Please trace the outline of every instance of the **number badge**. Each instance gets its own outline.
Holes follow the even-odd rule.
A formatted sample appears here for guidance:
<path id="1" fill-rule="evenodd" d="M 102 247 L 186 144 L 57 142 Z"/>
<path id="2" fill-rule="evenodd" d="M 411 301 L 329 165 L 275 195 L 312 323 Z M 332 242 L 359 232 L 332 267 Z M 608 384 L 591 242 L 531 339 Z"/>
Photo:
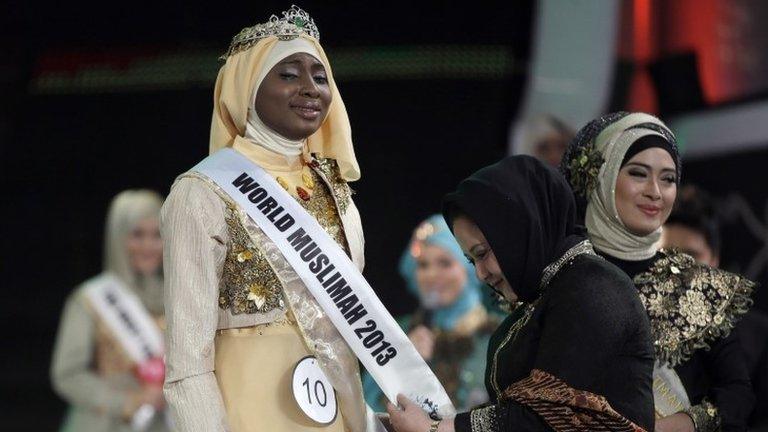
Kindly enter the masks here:
<path id="1" fill-rule="evenodd" d="M 337 402 L 335 392 L 330 382 L 319 366 L 314 356 L 307 356 L 298 362 L 294 368 L 292 383 L 293 395 L 301 410 L 310 418 L 316 422 L 325 425 L 330 424 L 335 420 L 337 413 Z"/>

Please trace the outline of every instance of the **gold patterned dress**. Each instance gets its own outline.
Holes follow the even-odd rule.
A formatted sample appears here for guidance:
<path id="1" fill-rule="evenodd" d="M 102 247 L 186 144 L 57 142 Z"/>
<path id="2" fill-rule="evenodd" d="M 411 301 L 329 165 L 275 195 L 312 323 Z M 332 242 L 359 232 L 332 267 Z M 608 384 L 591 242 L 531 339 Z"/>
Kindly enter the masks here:
<path id="1" fill-rule="evenodd" d="M 698 432 L 726 430 L 743 430 L 753 402 L 748 373 L 738 341 L 730 332 L 737 321 L 746 312 L 751 304 L 750 296 L 754 288 L 754 283 L 739 275 L 697 263 L 693 257 L 679 251 L 662 249 L 653 257 L 640 261 L 624 261 L 608 255 L 604 257 L 622 269 L 633 279 L 650 321 L 656 359 L 659 364 L 673 369 L 691 405 L 688 409 L 681 402 L 669 382 L 657 376 L 654 380 L 654 390 L 657 395 L 657 416 L 670 415 L 659 411 L 659 407 L 667 405 L 672 412 L 685 411 L 691 416 Z"/>
<path id="2" fill-rule="evenodd" d="M 168 378 L 166 382 L 166 395 L 182 430 L 207 431 L 230 430 L 234 432 L 269 430 L 273 431 L 346 430 L 342 399 L 336 419 L 330 425 L 320 425 L 305 415 L 294 400 L 291 388 L 292 370 L 299 360 L 314 353 L 284 291 L 285 284 L 297 283 L 295 275 L 287 277 L 272 265 L 282 258 L 269 255 L 278 252 L 254 240 L 264 238 L 258 227 L 217 185 L 200 174 L 192 173 L 180 176 L 167 201 L 163 213 L 163 234 L 171 239 L 166 258 L 170 272 L 166 273 L 168 316 Z M 305 157 L 287 163 L 284 157 L 254 146 L 244 153 L 275 177 L 362 268 L 362 238 L 357 211 L 351 201 L 349 187 L 340 179 L 335 160 Z M 348 371 L 349 381 L 360 383 L 356 362 Z"/>

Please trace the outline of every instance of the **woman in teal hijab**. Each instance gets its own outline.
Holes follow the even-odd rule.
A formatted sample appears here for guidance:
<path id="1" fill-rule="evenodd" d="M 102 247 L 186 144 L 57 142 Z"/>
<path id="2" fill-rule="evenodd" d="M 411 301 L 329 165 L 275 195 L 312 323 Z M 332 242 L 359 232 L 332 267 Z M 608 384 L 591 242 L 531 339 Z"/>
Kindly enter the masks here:
<path id="1" fill-rule="evenodd" d="M 409 291 L 419 299 L 419 306 L 415 312 L 400 318 L 399 323 L 423 358 L 427 361 L 450 396 L 455 406 L 459 409 L 478 405 L 488 400 L 484 384 L 485 361 L 489 336 L 497 324 L 489 315 L 481 299 L 481 283 L 476 277 L 472 266 L 465 257 L 441 215 L 434 215 L 419 224 L 400 260 L 399 271 L 405 281 Z M 370 376 L 366 375 L 363 380 L 366 400 L 375 411 L 384 411 L 384 396 Z"/>

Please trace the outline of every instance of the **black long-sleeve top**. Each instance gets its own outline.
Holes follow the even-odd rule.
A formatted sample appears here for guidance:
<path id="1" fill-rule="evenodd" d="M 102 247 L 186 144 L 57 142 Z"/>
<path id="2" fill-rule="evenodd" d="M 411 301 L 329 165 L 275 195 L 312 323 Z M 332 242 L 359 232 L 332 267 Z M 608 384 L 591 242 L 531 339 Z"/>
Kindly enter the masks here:
<path id="1" fill-rule="evenodd" d="M 743 350 L 739 342 L 737 333 L 732 331 L 729 336 L 707 341 L 709 349 L 698 349 L 688 358 L 672 367 L 678 375 L 687 393 L 692 406 L 705 412 L 709 411 L 711 419 L 704 415 L 704 422 L 710 424 L 696 424 L 700 432 L 708 430 L 720 430 L 724 432 L 746 431 L 748 418 L 754 402 L 748 371 Z M 664 257 L 664 252 L 660 252 L 650 259 L 638 261 L 625 261 L 605 254 L 605 258 L 626 272 L 630 278 L 635 279 L 637 275 L 648 271 L 656 262 Z M 715 412 L 709 406 L 705 401 L 714 406 Z M 720 429 L 716 429 L 716 423 L 720 423 Z"/>
<path id="2" fill-rule="evenodd" d="M 768 432 L 768 314 L 752 308 L 737 325 L 738 336 L 745 354 L 745 358 L 755 398 L 755 404 L 748 422 L 749 432 Z"/>
<path id="3" fill-rule="evenodd" d="M 457 431 L 547 431 L 554 430 L 529 407 L 498 396 L 509 386 L 529 376 L 533 369 L 540 369 L 562 380 L 570 387 L 603 396 L 618 413 L 648 431 L 652 431 L 654 426 L 652 379 L 654 357 L 648 320 L 631 280 L 619 269 L 601 258 L 591 255 L 581 255 L 556 274 L 537 303 L 529 319 L 516 335 L 510 336 L 510 330 L 518 326 L 524 312 L 520 307 L 508 317 L 492 336 L 489 346 L 486 385 L 493 404 L 484 408 L 486 416 L 471 412 L 458 414 L 454 423 Z"/>

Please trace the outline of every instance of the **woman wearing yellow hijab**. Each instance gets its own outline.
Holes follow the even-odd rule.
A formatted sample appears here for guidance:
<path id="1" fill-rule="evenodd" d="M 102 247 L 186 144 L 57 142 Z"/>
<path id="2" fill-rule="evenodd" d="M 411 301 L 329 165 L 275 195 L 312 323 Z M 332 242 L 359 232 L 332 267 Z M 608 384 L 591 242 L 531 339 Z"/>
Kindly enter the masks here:
<path id="1" fill-rule="evenodd" d="M 162 228 L 167 247 L 165 252 L 167 332 L 167 370 L 165 392 L 179 431 L 359 431 L 367 428 L 357 360 L 314 299 L 292 296 L 289 288 L 303 283 L 261 230 L 217 184 L 199 173 L 188 172 L 177 179 L 162 211 Z M 311 214 L 362 271 L 363 263 L 363 236 L 358 212 L 353 203 L 347 182 L 361 177 L 353 150 L 349 121 L 313 20 L 295 5 L 280 18 L 274 16 L 266 23 L 244 29 L 233 40 L 216 81 L 210 143 L 210 153 L 229 146 L 266 171 Z M 329 396 L 338 399 L 338 410 L 332 421 L 318 424 L 302 411 L 293 396 L 291 382 L 295 366 L 306 356 L 315 356 L 333 387 Z"/>

